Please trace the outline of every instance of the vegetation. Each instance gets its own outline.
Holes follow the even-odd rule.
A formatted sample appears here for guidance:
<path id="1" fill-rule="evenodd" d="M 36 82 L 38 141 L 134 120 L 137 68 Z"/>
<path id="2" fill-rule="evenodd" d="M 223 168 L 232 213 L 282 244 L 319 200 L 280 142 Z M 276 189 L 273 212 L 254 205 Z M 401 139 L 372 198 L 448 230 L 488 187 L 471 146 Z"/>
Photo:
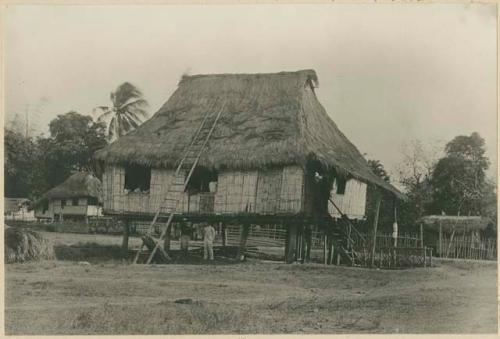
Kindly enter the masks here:
<path id="1" fill-rule="evenodd" d="M 446 145 L 445 150 L 445 156 L 438 161 L 433 170 L 431 179 L 433 188 L 432 201 L 432 212 L 437 213 L 443 211 L 447 214 L 452 215 L 459 215 L 465 213 L 469 215 L 479 215 L 482 211 L 482 201 L 484 196 L 486 172 L 489 166 L 489 161 L 485 156 L 485 144 L 484 139 L 480 137 L 478 133 L 473 133 L 469 136 L 457 136 Z"/>
<path id="2" fill-rule="evenodd" d="M 6 263 L 13 263 L 22 262 L 54 259 L 55 257 L 53 245 L 50 241 L 40 234 L 34 231 L 28 229 L 14 228 L 10 227 L 5 229 L 4 233 L 5 241 L 5 255 Z"/>
<path id="3" fill-rule="evenodd" d="M 398 168 L 399 182 L 406 194 L 407 201 L 401 202 L 398 211 L 398 224 L 402 230 L 414 230 L 415 222 L 422 216 L 432 214 L 463 215 L 479 215 L 487 217 L 492 221 L 484 235 L 496 236 L 496 223 L 497 217 L 495 183 L 487 178 L 486 171 L 489 166 L 489 160 L 485 155 L 485 142 L 478 133 L 474 132 L 469 136 L 458 136 L 446 144 L 444 148 L 444 155 L 438 159 L 437 151 L 424 146 L 422 142 L 414 140 L 402 149 L 404 157 Z M 394 220 L 393 210 L 393 200 L 391 196 L 384 194 L 381 205 L 380 220 L 379 225 L 391 225 Z M 373 172 L 389 183 L 391 179 L 380 160 L 369 160 L 368 162 Z M 375 192 L 374 188 L 369 188 L 367 194 L 367 215 L 370 222 L 375 210 Z"/>
<path id="4" fill-rule="evenodd" d="M 478 133 L 474 132 L 469 136 L 457 136 L 445 145 L 442 157 L 436 156 L 437 152 L 425 147 L 421 141 L 414 141 L 403 149 L 404 158 L 399 168 L 399 182 L 403 187 L 408 199 L 400 208 L 400 220 L 405 224 L 414 224 L 416 220 L 424 215 L 433 214 L 462 215 L 481 215 L 487 217 L 492 221 L 485 235 L 492 236 L 496 234 L 496 222 L 497 218 L 495 184 L 487 178 L 486 171 L 489 166 L 489 160 L 485 155 L 485 141 Z"/>
<path id="5" fill-rule="evenodd" d="M 92 170 L 92 157 L 94 152 L 106 145 L 105 128 L 104 124 L 93 122 L 91 117 L 82 115 L 73 111 L 59 116 L 49 123 L 50 137 L 41 136 L 34 138 L 23 134 L 15 129 L 7 127 L 5 135 L 5 194 L 9 197 L 26 197 L 35 199 L 48 189 L 62 182 L 75 170 Z"/>
<path id="6" fill-rule="evenodd" d="M 36 141 L 31 138 L 26 136 L 18 130 L 6 128 L 5 132 L 4 147 L 5 152 L 4 159 L 5 163 L 4 180 L 5 196 L 10 197 L 30 197 L 32 193 L 37 174 L 33 165 L 38 159 Z"/>
<path id="7" fill-rule="evenodd" d="M 110 93 L 111 106 L 100 106 L 94 109 L 94 114 L 98 114 L 98 121 L 105 123 L 106 127 L 106 134 L 109 141 L 111 142 L 137 128 L 147 117 L 147 113 L 145 109 L 149 103 L 144 99 L 140 90 L 130 83 L 126 82 L 118 87 L 115 92 Z"/>

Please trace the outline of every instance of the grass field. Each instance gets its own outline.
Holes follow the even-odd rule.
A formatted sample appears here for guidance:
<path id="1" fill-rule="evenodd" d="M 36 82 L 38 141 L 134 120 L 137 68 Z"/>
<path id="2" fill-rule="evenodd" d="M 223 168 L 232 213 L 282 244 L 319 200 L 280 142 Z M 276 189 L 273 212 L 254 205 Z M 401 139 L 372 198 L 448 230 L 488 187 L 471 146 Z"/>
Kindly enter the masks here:
<path id="1" fill-rule="evenodd" d="M 232 264 L 132 266 L 111 260 L 97 262 L 93 260 L 92 264 L 64 261 L 6 265 L 6 334 L 167 334 L 298 333 L 492 333 L 497 331 L 496 262 L 470 262 L 456 261 L 438 262 L 436 267 L 397 271 L 375 270 L 332 266 L 271 263 L 258 260 Z M 59 245 L 93 242 L 108 245 L 118 245 L 122 239 L 113 236 L 48 233 Z M 132 245 L 136 245 L 137 239 L 132 239 Z"/>

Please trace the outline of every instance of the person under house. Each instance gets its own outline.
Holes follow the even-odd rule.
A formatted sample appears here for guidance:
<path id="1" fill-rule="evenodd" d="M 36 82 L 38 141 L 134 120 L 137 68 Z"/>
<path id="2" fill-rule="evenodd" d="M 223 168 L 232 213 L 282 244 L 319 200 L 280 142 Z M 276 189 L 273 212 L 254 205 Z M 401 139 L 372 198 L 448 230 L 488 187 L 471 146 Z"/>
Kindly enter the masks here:
<path id="1" fill-rule="evenodd" d="M 214 227 L 210 224 L 207 223 L 204 227 L 203 231 L 204 245 L 204 259 L 207 260 L 214 260 L 213 245 L 216 233 Z"/>

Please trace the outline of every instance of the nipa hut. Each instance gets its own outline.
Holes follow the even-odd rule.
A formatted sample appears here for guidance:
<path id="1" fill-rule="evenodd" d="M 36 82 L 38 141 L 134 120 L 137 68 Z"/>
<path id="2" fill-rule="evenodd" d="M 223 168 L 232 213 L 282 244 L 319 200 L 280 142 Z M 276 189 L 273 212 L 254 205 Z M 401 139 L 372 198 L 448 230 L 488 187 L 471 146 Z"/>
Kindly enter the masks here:
<path id="1" fill-rule="evenodd" d="M 314 70 L 267 74 L 223 74 L 184 76 L 173 94 L 154 116 L 137 129 L 111 144 L 96 154 L 103 170 L 104 213 L 123 218 L 151 218 L 159 208 L 171 183 L 176 168 L 208 112 L 222 113 L 205 148 L 182 199 L 179 217 L 201 220 L 215 218 L 220 221 L 237 220 L 254 224 L 274 222 L 293 229 L 297 223 L 314 223 L 327 214 L 334 218 L 339 218 L 343 214 L 352 219 L 363 219 L 365 215 L 367 184 L 389 192 L 396 198 L 402 197 L 400 192 L 374 174 L 356 147 L 345 137 L 317 99 L 315 89 L 318 85 L 318 79 Z"/>
<path id="2" fill-rule="evenodd" d="M 61 221 L 70 219 L 73 220 L 83 220 L 87 221 L 89 216 L 97 216 L 102 215 L 101 199 L 102 189 L 101 181 L 93 175 L 87 172 L 75 172 L 62 183 L 46 192 L 36 203 L 35 216 L 38 219 L 47 219 Z"/>
<path id="3" fill-rule="evenodd" d="M 430 215 L 420 218 L 418 221 L 425 230 L 428 238 L 428 243 L 435 243 L 438 253 L 441 254 L 446 249 L 443 249 L 443 238 L 447 238 L 450 242 L 461 237 L 469 239 L 470 243 L 475 245 L 479 245 L 481 241 L 481 231 L 485 230 L 491 222 L 489 218 L 478 216 L 459 216 L 437 215 Z"/>

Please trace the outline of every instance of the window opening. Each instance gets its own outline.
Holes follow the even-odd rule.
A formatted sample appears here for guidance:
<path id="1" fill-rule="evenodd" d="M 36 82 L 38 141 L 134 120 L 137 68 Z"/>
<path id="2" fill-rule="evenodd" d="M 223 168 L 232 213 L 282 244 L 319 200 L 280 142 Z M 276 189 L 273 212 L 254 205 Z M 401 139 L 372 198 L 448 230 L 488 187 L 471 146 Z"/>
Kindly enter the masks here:
<path id="1" fill-rule="evenodd" d="M 341 177 L 338 177 L 336 180 L 337 187 L 336 192 L 336 194 L 342 195 L 345 194 L 346 184 L 346 179 Z"/>
<path id="2" fill-rule="evenodd" d="M 150 189 L 151 173 L 151 169 L 150 167 L 134 164 L 129 164 L 125 166 L 125 178 L 124 189 L 128 191 L 148 193 Z"/>

